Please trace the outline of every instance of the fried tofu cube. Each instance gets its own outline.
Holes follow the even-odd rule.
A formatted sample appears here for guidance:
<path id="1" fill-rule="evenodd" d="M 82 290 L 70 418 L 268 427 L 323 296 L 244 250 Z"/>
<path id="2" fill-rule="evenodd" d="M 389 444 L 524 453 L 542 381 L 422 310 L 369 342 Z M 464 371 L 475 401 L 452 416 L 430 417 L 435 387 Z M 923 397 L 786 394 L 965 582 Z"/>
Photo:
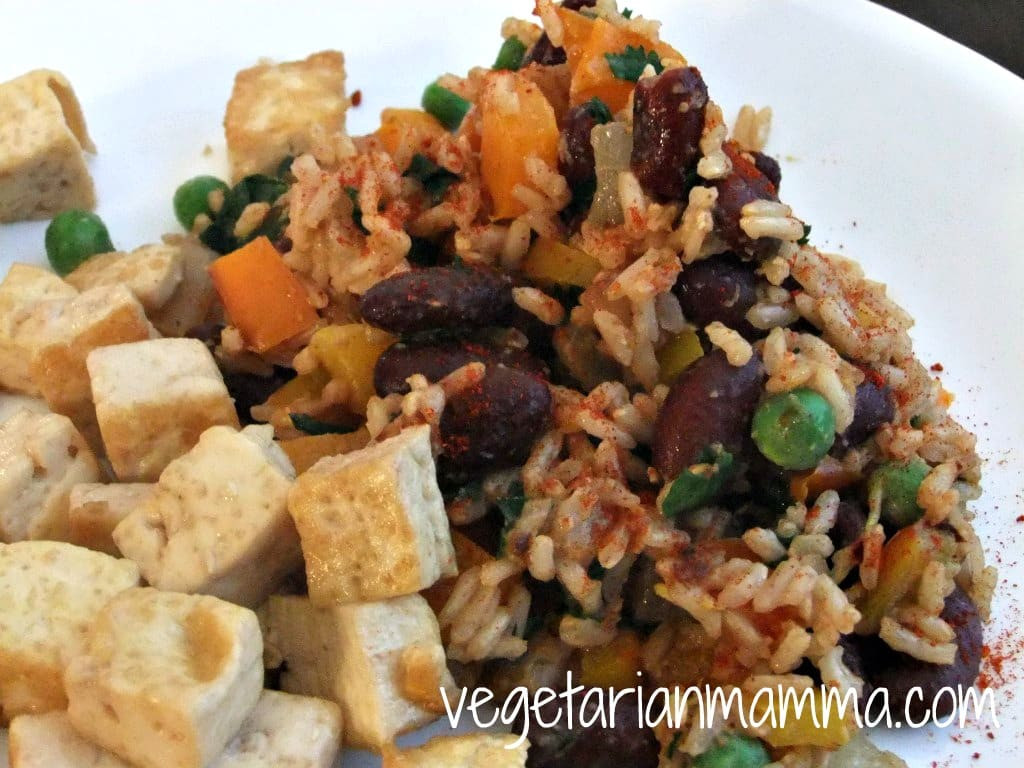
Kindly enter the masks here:
<path id="1" fill-rule="evenodd" d="M 158 310 L 165 305 L 183 281 L 183 257 L 180 249 L 162 243 L 142 246 L 128 253 L 114 252 L 92 256 L 76 269 L 66 276 L 65 280 L 80 291 L 85 291 L 91 288 L 123 285 L 131 292 L 148 313 Z"/>
<path id="2" fill-rule="evenodd" d="M 94 186 L 85 163 L 84 152 L 95 153 L 95 147 L 88 135 L 80 105 L 70 84 L 62 74 L 49 70 L 35 70 L 0 85 L 0 178 L 0 222 L 50 218 L 58 212 L 71 208 L 92 209 L 95 204 Z"/>
<path id="3" fill-rule="evenodd" d="M 160 308 L 148 313 L 152 322 L 163 336 L 180 337 L 202 324 L 210 315 L 215 305 L 216 292 L 208 270 L 209 266 L 219 255 L 193 237 L 167 236 L 166 245 L 177 249 L 181 255 L 182 271 L 182 281 L 167 301 Z"/>
<path id="4" fill-rule="evenodd" d="M 327 137 L 344 131 L 346 111 L 350 103 L 345 94 L 345 71 L 343 54 L 336 51 L 322 51 L 303 60 L 276 64 L 264 63 L 238 72 L 226 111 L 224 123 L 232 176 L 235 181 L 254 173 L 273 173 L 283 158 L 309 152 L 316 142 L 314 127 Z"/>
<path id="5" fill-rule="evenodd" d="M 119 550 L 139 565 L 147 583 L 164 590 L 209 594 L 252 608 L 264 601 L 291 573 L 301 568 L 302 558 L 297 533 L 287 509 L 287 496 L 295 474 L 286 456 L 273 441 L 273 426 L 253 426 L 239 432 L 219 425 L 204 432 L 195 448 L 166 466 L 152 495 L 120 523 L 112 536 Z"/>
<path id="6" fill-rule="evenodd" d="M 47 317 L 40 321 L 41 333 L 45 338 L 32 361 L 31 372 L 37 386 L 51 409 L 70 418 L 95 451 L 102 451 L 103 446 L 96 420 L 86 359 L 91 351 L 99 347 L 150 339 L 159 335 L 147 319 L 143 307 L 124 285 L 110 284 L 89 289 L 57 307 L 44 306 L 37 309 Z"/>
<path id="7" fill-rule="evenodd" d="M 402 750 L 389 750 L 384 753 L 383 768 L 476 768 L 481 765 L 490 768 L 525 768 L 529 742 L 524 740 L 522 744 L 517 744 L 519 737 L 514 734 L 472 733 L 472 734 L 436 737 L 419 747 Z"/>
<path id="8" fill-rule="evenodd" d="M 79 546 L 117 556 L 121 554 L 113 539 L 113 531 L 122 520 L 138 508 L 155 493 L 155 484 L 87 483 L 73 486 L 69 498 L 69 541 Z"/>
<path id="9" fill-rule="evenodd" d="M 211 353 L 201 341 L 194 339 L 157 339 L 96 348 L 86 358 L 97 419 L 107 455 L 118 478 L 126 482 L 154 482 L 169 463 L 191 449 L 205 430 L 214 425 L 239 426 L 233 403 Z"/>
<path id="10" fill-rule="evenodd" d="M 437 620 L 428 604 L 417 594 L 380 602 L 319 607 L 304 597 L 271 596 L 267 608 L 268 643 L 278 651 L 286 664 L 280 683 L 285 691 L 331 699 L 341 706 L 347 745 L 380 750 L 398 735 L 432 721 L 443 709 L 439 690 L 455 686 L 446 666 Z M 429 701 L 418 694 L 431 688 Z"/>
<path id="11" fill-rule="evenodd" d="M 319 605 L 378 600 L 414 593 L 426 588 L 443 576 L 455 575 L 457 570 L 447 517 L 437 483 L 428 425 L 405 429 L 399 435 L 360 450 L 322 459 L 298 478 L 289 495 L 289 509 L 297 525 L 305 558 L 310 599 Z"/>
<path id="12" fill-rule="evenodd" d="M 40 319 L 39 305 L 50 302 L 59 308 L 60 303 L 76 296 L 78 291 L 51 271 L 31 265 L 15 263 L 0 284 L 0 387 L 29 395 L 38 396 L 40 392 L 31 375 L 31 363 L 44 339 L 39 323 Z"/>
<path id="13" fill-rule="evenodd" d="M 71 489 L 78 483 L 97 481 L 101 474 L 95 458 L 81 435 L 65 416 L 54 414 L 38 414 L 23 409 L 0 425 L 0 541 L 11 542 L 33 539 L 67 540 L 69 532 L 68 501 Z"/>
<path id="14" fill-rule="evenodd" d="M 88 627 L 107 601 L 117 594 L 139 584 L 139 572 L 134 563 L 64 543 L 39 541 L 0 545 L 0 649 L 0 709 L 7 719 L 26 713 L 40 713 L 65 707 L 67 702 L 62 676 L 66 661 L 82 652 Z"/>
<path id="15" fill-rule="evenodd" d="M 333 768 L 340 747 L 340 711 L 334 703 L 318 699 L 265 690 L 251 713 L 222 754 L 211 764 L 210 768 Z M 52 712 L 42 715 L 24 715 L 14 719 L 10 731 L 11 768 L 131 768 L 130 764 L 84 738 L 74 729 L 66 712 Z"/>
<path id="16" fill-rule="evenodd" d="M 83 652 L 69 660 L 64 677 L 70 720 L 77 731 L 87 739 L 140 768 L 204 768 L 222 752 L 256 706 L 263 685 L 262 640 L 254 612 L 213 597 L 164 592 L 149 588 L 132 588 L 117 595 L 107 603 L 90 626 Z"/>

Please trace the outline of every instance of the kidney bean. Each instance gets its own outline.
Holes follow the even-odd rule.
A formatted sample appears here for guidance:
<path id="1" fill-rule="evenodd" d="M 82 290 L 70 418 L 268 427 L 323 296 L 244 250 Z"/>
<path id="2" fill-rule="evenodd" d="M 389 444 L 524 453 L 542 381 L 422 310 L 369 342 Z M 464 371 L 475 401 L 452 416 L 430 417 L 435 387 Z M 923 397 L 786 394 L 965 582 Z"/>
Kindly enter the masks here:
<path id="1" fill-rule="evenodd" d="M 839 504 L 836 521 L 829 533 L 830 538 L 835 548 L 839 549 L 849 546 L 859 539 L 864 532 L 867 520 L 867 515 L 859 503 L 843 499 Z"/>
<path id="2" fill-rule="evenodd" d="M 526 764 L 528 768 L 613 768 L 628 766 L 635 768 L 657 768 L 660 748 L 651 728 L 639 726 L 638 707 L 634 700 L 627 696 L 616 701 L 614 723 L 603 728 L 597 715 L 597 702 L 594 697 L 588 697 L 581 712 L 573 712 L 573 729 L 568 728 L 564 700 L 556 699 L 543 706 L 531 720 L 528 737 L 531 743 Z M 587 728 L 580 727 L 580 719 L 598 722 Z M 544 728 L 538 721 L 549 724 L 558 721 L 552 728 Z"/>
<path id="3" fill-rule="evenodd" d="M 743 207 L 754 200 L 767 200 L 778 201 L 777 190 L 769 178 L 731 142 L 727 142 L 722 148 L 732 161 L 732 171 L 724 178 L 713 181 L 714 186 L 718 191 L 718 197 L 713 212 L 716 227 L 730 248 L 738 253 L 760 258 L 765 256 L 776 246 L 776 241 L 769 238 L 753 240 L 746 235 L 740 225 Z"/>
<path id="4" fill-rule="evenodd" d="M 757 301 L 755 276 L 752 265 L 746 264 L 730 254 L 724 254 L 696 262 L 683 268 L 673 290 L 687 319 L 701 328 L 715 321 L 719 321 L 748 338 L 754 338 L 760 334 L 746 319 L 747 312 Z"/>
<path id="5" fill-rule="evenodd" d="M 779 163 L 772 157 L 762 152 L 753 152 L 754 164 L 759 171 L 770 180 L 778 192 L 781 182 L 781 169 Z"/>
<path id="6" fill-rule="evenodd" d="M 737 367 L 730 365 L 722 351 L 716 349 L 689 367 L 676 379 L 658 416 L 652 449 L 654 466 L 666 480 L 676 477 L 683 469 L 696 462 L 702 451 L 714 443 L 721 443 L 729 452 L 738 453 L 749 439 L 749 427 L 753 411 L 761 394 L 764 372 L 760 357 L 754 356 L 745 366 Z"/>
<path id="7" fill-rule="evenodd" d="M 544 365 L 525 350 L 516 348 L 497 348 L 487 344 L 464 340 L 453 340 L 439 343 L 422 345 L 398 343 L 389 348 L 378 358 L 374 371 L 374 383 L 377 394 L 382 397 L 392 393 L 406 394 L 410 389 L 406 379 L 415 374 L 423 374 L 430 382 L 435 382 L 462 366 L 472 362 L 483 362 L 489 364 L 501 364 L 540 376 L 547 376 L 547 371 Z"/>
<path id="8" fill-rule="evenodd" d="M 547 34 L 543 33 L 536 43 L 532 46 L 524 57 L 522 66 L 534 63 L 547 66 L 558 65 L 566 62 L 566 54 L 564 48 L 554 46 Z"/>
<path id="9" fill-rule="evenodd" d="M 441 418 L 440 427 L 443 451 L 438 463 L 438 476 L 447 484 L 460 484 L 493 471 L 522 464 L 528 456 L 534 441 L 545 430 L 551 414 L 552 400 L 547 385 L 537 376 L 500 365 L 489 365 L 480 383 L 449 398 Z"/>
<path id="10" fill-rule="evenodd" d="M 596 184 L 594 151 L 591 141 L 591 132 L 594 126 L 601 123 L 594 114 L 593 109 L 587 104 L 581 104 L 570 109 L 566 114 L 561 131 L 561 139 L 559 153 L 559 169 L 573 191 L 589 188 L 592 192 Z"/>
<path id="11" fill-rule="evenodd" d="M 699 144 L 703 130 L 705 111 L 708 100 L 708 90 L 697 68 L 689 67 L 667 70 L 657 77 L 640 79 L 634 93 L 633 144 L 630 167 L 646 191 L 664 198 L 683 199 L 688 192 L 687 176 L 698 161 L 700 154 Z"/>
<path id="12" fill-rule="evenodd" d="M 274 392 L 295 376 L 295 372 L 291 369 L 275 366 L 270 376 L 260 376 L 256 374 L 234 371 L 223 371 L 224 382 L 233 400 L 240 423 L 246 425 L 254 423 L 251 413 L 252 406 L 263 404 L 270 396 Z"/>
<path id="13" fill-rule="evenodd" d="M 876 373 L 870 372 L 856 390 L 854 419 L 851 424 L 837 439 L 837 446 L 842 450 L 861 444 L 870 437 L 881 426 L 892 421 L 895 417 L 894 397 L 892 391 Z"/>
<path id="14" fill-rule="evenodd" d="M 981 620 L 976 606 L 959 586 L 946 599 L 942 616 L 953 628 L 958 649 L 952 665 L 937 665 L 923 662 L 906 654 L 892 650 L 887 644 L 875 637 L 861 639 L 861 649 L 863 657 L 870 660 L 866 674 L 875 688 L 887 688 L 894 719 L 901 721 L 905 712 L 916 722 L 922 720 L 934 711 L 935 715 L 941 718 L 953 711 L 954 701 L 947 695 L 935 698 L 945 686 L 956 690 L 957 686 L 969 689 L 978 677 L 982 652 L 983 633 Z M 920 687 L 923 696 L 908 696 L 915 687 Z"/>
<path id="15" fill-rule="evenodd" d="M 513 307 L 511 281 L 488 268 L 461 266 L 439 266 L 417 269 L 387 278 L 372 286 L 362 297 L 360 307 L 363 318 L 369 323 L 394 333 L 403 334 L 439 329 L 484 327 L 499 322 Z"/>

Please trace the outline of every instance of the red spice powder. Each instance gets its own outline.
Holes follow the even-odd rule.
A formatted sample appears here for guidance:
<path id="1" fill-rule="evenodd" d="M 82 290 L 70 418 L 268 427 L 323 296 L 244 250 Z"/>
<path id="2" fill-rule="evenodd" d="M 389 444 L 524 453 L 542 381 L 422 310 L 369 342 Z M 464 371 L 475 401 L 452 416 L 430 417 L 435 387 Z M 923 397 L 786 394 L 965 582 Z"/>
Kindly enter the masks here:
<path id="1" fill-rule="evenodd" d="M 932 372 L 940 372 L 944 371 L 944 367 L 942 363 L 936 362 L 929 367 Z"/>
<path id="2" fill-rule="evenodd" d="M 357 89 L 351 95 L 351 104 L 353 107 L 357 107 L 361 105 L 362 99 L 362 94 L 361 90 Z"/>

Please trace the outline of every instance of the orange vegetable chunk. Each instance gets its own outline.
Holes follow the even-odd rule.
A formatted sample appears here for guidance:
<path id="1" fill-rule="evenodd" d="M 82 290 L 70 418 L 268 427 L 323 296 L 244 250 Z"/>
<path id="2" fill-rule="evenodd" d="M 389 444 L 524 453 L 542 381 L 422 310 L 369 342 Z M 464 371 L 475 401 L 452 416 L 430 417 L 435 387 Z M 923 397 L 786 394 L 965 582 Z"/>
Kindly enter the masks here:
<path id="1" fill-rule="evenodd" d="M 503 71 L 488 74 L 480 99 L 481 119 L 481 171 L 483 182 L 493 202 L 492 219 L 512 218 L 526 212 L 526 206 L 513 193 L 517 185 L 529 186 L 526 170 L 526 157 L 535 156 L 557 169 L 559 130 L 553 109 L 537 85 L 517 73 Z"/>
<path id="2" fill-rule="evenodd" d="M 381 112 L 381 124 L 376 134 L 385 150 L 394 157 L 399 153 L 399 148 L 408 142 L 409 146 L 415 147 L 417 151 L 422 151 L 431 140 L 447 133 L 443 125 L 429 113 L 416 109 L 401 109 L 387 108 Z M 404 165 L 408 166 L 408 158 L 403 158 Z"/>
<path id="3" fill-rule="evenodd" d="M 208 268 L 214 285 L 222 301 L 231 324 L 238 328 L 249 347 L 258 353 L 266 351 L 312 327 L 318 320 L 317 312 L 310 304 L 305 290 L 267 237 L 260 237 L 213 262 Z"/>

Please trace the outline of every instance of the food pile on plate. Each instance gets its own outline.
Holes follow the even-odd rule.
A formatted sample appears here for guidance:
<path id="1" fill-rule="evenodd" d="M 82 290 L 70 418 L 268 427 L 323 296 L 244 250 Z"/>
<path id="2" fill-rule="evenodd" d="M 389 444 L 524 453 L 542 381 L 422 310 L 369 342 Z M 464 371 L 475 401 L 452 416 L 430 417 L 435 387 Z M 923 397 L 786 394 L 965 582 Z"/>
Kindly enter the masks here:
<path id="1" fill-rule="evenodd" d="M 122 252 L 98 216 L 84 152 L 95 151 L 70 84 L 58 73 L 40 70 L 0 85 L 0 221 L 51 217 L 44 243 L 53 269 L 16 263 L 0 285 L 0 384 L 6 395 L 0 443 L 0 711 L 9 725 L 11 766 L 333 766 L 342 745 L 382 752 L 385 766 L 661 766 L 709 768 L 902 766 L 868 742 L 853 713 L 826 715 L 823 691 L 884 692 L 896 721 L 951 711 L 941 688 L 974 685 L 995 579 L 971 524 L 980 475 L 974 437 L 947 414 L 952 398 L 912 354 L 909 317 L 851 260 L 815 249 L 808 226 L 780 199 L 781 167 L 765 150 L 771 111 L 744 106 L 731 126 L 698 69 L 659 36 L 659 24 L 607 1 L 537 2 L 538 23 L 506 19 L 495 63 L 429 83 L 420 109 L 385 109 L 375 133 L 349 136 L 343 55 L 331 51 L 238 72 L 224 120 L 231 180 L 196 176 L 172 194 L 182 231 Z M 488 688 L 499 702 L 517 690 L 564 689 L 570 679 L 590 690 L 710 688 L 751 698 L 763 689 L 815 690 L 807 710 L 783 725 L 724 717 L 703 728 L 693 716 L 641 726 L 636 697 L 621 700 L 613 726 L 567 727 L 561 698 L 528 714 L 529 740 L 484 733 L 442 738 L 402 751 L 394 738 L 437 719 L 464 689 Z"/>

